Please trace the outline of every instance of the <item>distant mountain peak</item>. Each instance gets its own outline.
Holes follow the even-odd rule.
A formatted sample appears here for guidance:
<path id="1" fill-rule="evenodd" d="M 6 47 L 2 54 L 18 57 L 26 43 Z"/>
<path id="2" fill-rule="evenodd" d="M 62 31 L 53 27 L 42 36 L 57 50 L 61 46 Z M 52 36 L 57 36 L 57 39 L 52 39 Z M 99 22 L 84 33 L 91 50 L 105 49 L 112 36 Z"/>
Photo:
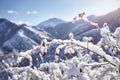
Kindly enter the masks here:
<path id="1" fill-rule="evenodd" d="M 61 20 L 61 19 L 54 17 L 56 18 L 51 18 L 47 20 Z"/>
<path id="2" fill-rule="evenodd" d="M 58 18 L 51 18 L 47 20 L 42 22 L 41 23 L 37 25 L 37 27 L 43 29 L 49 27 L 54 27 L 59 24 L 67 22 Z"/>

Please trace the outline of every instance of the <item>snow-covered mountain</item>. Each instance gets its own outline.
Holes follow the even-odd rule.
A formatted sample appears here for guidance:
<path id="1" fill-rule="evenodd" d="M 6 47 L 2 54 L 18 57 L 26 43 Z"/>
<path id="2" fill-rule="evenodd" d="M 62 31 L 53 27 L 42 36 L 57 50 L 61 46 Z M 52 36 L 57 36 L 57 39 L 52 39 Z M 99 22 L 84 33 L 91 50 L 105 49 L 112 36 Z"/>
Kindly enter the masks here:
<path id="1" fill-rule="evenodd" d="M 79 20 L 74 23 L 71 22 L 63 23 L 57 25 L 53 28 L 54 27 L 48 27 L 44 29 L 46 31 L 51 34 L 57 38 L 59 38 L 63 39 L 67 38 L 67 36 L 71 31 L 77 39 L 81 40 L 83 36 L 84 33 L 84 36 L 91 36 L 95 39 L 95 43 L 99 41 L 101 36 L 100 35 L 98 31 L 94 29 L 96 29 L 96 27 L 92 25 L 88 22 L 87 22 L 84 20 Z M 113 32 L 117 27 L 120 27 L 120 13 L 119 15 L 120 11 L 120 8 L 116 10 L 104 15 L 100 16 L 91 15 L 87 17 L 89 20 L 94 22 L 98 23 L 98 24 L 101 28 L 105 22 L 107 22 L 109 27 L 111 28 L 109 29 Z"/>
<path id="2" fill-rule="evenodd" d="M 67 22 L 58 18 L 51 18 L 47 20 L 42 22 L 35 27 L 38 29 L 44 29 L 48 27 L 54 27 L 59 24 Z"/>
<path id="3" fill-rule="evenodd" d="M 67 38 L 67 35 L 71 32 L 75 34 L 76 35 L 81 34 L 79 33 L 83 33 L 92 29 L 94 27 L 90 25 L 91 24 L 83 20 L 79 20 L 79 21 L 74 22 L 76 23 L 68 22 L 56 25 L 53 29 L 53 27 L 48 27 L 44 29 L 46 31 L 51 34 L 57 38 L 59 38 L 63 39 Z M 93 20 L 97 18 L 97 16 L 96 16 L 92 15 L 87 17 L 91 20 Z"/>
<path id="4" fill-rule="evenodd" d="M 56 18 L 51 18 L 47 20 L 34 27 L 35 29 L 39 30 L 43 29 L 41 30 L 44 30 L 52 35 L 56 38 L 63 38 L 63 36 L 67 34 L 68 30 L 70 30 L 73 26 L 74 25 L 70 22 L 67 22 L 63 20 Z"/>
<path id="5" fill-rule="evenodd" d="M 118 8 L 118 9 L 106 14 L 102 16 L 98 16 L 100 17 L 95 20 L 96 23 L 97 21 L 102 28 L 103 23 L 106 22 L 107 22 L 110 27 L 110 29 L 112 32 L 115 31 L 116 28 L 119 27 L 120 27 L 120 8 Z"/>
<path id="6" fill-rule="evenodd" d="M 82 20 L 77 21 L 74 23 L 70 22 L 66 22 L 62 20 L 55 18 L 51 18 L 53 19 L 48 19 L 48 20 L 43 22 L 33 28 L 36 28 L 37 30 L 42 29 L 54 36 L 56 38 L 64 39 L 68 37 L 66 36 L 71 32 L 72 32 L 76 35 L 84 32 L 91 29 L 90 24 L 89 23 Z M 91 16 L 88 16 L 88 19 L 92 20 L 97 19 L 97 16 L 93 15 L 89 15 Z"/>
<path id="7" fill-rule="evenodd" d="M 46 32 L 41 30 L 37 30 L 31 27 L 24 24 L 22 25 L 17 25 L 5 19 L 0 19 L 0 34 L 1 32 L 0 39 L 0 47 L 4 49 L 5 51 L 8 50 L 12 50 L 14 48 L 19 50 L 19 51 L 31 49 L 33 46 L 34 45 L 39 45 L 43 39 L 47 39 L 50 40 L 52 39 L 52 35 L 51 35 Z"/>
<path id="8" fill-rule="evenodd" d="M 97 27 L 95 27 L 89 23 L 83 20 L 79 20 L 74 23 L 70 22 L 64 23 L 59 24 L 53 27 L 46 26 L 48 27 L 43 29 L 54 36 L 54 37 L 63 39 L 67 38 L 68 33 L 72 32 L 77 39 L 81 40 L 84 34 L 84 36 L 91 36 L 95 39 L 95 43 L 99 41 L 101 36 L 100 35 L 98 31 L 94 29 Z M 100 16 L 91 15 L 87 17 L 89 20 L 94 22 L 98 23 L 98 24 L 101 28 L 105 22 L 107 22 L 109 27 L 110 27 L 110 29 L 113 33 L 115 29 L 120 26 L 120 17 L 119 12 L 120 14 L 120 8 L 116 10 L 104 15 Z"/>

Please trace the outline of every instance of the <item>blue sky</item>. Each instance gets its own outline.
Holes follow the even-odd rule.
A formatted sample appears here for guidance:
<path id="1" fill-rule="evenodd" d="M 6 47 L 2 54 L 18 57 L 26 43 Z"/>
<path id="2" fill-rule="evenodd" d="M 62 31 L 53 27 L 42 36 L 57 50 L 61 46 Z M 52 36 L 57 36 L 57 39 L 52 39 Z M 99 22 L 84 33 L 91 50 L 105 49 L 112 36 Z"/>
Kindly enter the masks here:
<path id="1" fill-rule="evenodd" d="M 0 0 L 0 18 L 5 18 L 14 22 L 18 24 L 25 23 L 31 25 L 36 25 L 45 20 L 56 17 L 56 18 L 60 18 L 67 21 L 71 21 L 74 16 L 81 12 L 86 12 L 86 16 L 93 14 L 96 15 L 102 15 L 114 10 L 118 8 L 120 8 L 120 0 Z"/>

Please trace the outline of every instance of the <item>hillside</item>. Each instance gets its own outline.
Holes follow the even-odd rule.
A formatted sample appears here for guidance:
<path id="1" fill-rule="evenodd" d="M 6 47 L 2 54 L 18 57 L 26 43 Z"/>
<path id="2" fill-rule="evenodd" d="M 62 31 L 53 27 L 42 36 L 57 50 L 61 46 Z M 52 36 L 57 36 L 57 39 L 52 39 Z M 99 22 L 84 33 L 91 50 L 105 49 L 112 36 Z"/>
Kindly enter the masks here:
<path id="1" fill-rule="evenodd" d="M 47 40 L 51 40 L 52 39 L 52 35 L 51 35 L 44 31 L 37 30 L 31 27 L 24 24 L 22 25 L 16 25 L 16 24 L 9 21 L 5 19 L 0 19 L 0 34 L 1 32 L 0 39 L 0 48 L 3 48 L 4 51 L 9 51 L 15 48 L 16 49 L 19 51 L 26 50 L 27 50 L 33 47 L 33 45 L 39 45 L 44 38 L 49 39 Z"/>

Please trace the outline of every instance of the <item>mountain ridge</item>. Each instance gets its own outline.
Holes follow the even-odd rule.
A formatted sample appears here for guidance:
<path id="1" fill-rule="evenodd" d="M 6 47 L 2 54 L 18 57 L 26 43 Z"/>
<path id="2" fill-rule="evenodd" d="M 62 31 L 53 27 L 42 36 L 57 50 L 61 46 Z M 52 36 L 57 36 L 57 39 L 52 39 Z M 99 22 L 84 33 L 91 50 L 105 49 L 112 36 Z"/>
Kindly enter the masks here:
<path id="1" fill-rule="evenodd" d="M 65 23 L 67 22 L 63 20 L 58 18 L 51 18 L 49 19 L 44 21 L 40 23 L 36 26 L 36 28 L 41 29 L 43 29 L 49 27 L 54 27 L 59 24 L 64 23 Z"/>

